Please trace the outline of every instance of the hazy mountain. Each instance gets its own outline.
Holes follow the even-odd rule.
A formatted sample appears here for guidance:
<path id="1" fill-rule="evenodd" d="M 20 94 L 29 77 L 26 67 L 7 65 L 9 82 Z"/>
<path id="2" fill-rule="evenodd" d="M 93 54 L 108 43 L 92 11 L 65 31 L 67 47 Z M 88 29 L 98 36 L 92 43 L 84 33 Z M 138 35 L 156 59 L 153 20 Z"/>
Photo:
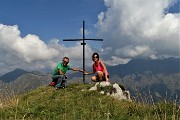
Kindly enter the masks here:
<path id="1" fill-rule="evenodd" d="M 14 95 L 22 93 L 33 90 L 41 86 L 48 86 L 48 85 L 51 81 L 51 75 L 45 74 L 47 75 L 39 75 L 31 73 L 27 73 L 25 74 L 24 74 L 19 77 L 15 80 L 10 82 L 11 83 L 1 83 L 0 87 L 1 93 L 1 94 L 8 95 Z"/>
<path id="2" fill-rule="evenodd" d="M 116 75 L 120 77 L 124 77 L 128 75 L 135 74 L 142 74 L 146 73 L 157 74 L 166 74 L 179 73 L 180 71 L 180 58 L 164 58 L 162 59 L 133 59 L 126 64 L 121 64 L 114 66 L 106 66 L 108 71 L 110 75 L 111 76 Z M 82 77 L 82 73 L 76 72 L 72 72 L 74 73 L 67 75 L 72 79 L 74 77 L 78 77 L 76 76 Z M 92 71 L 92 67 L 88 67 L 87 66 L 86 71 Z"/>
<path id="3" fill-rule="evenodd" d="M 153 74 L 162 74 L 160 73 L 166 74 L 179 73 L 180 71 L 180 58 L 166 58 L 162 59 L 154 59 L 156 60 L 148 59 L 134 59 L 129 62 L 126 64 L 109 67 L 107 68 L 110 75 L 114 75 L 115 74 L 121 77 L 123 77 L 127 75 L 134 74 L 142 74 L 146 72 L 151 72 Z"/>
<path id="4" fill-rule="evenodd" d="M 163 59 L 158 59 L 154 60 L 148 59 L 136 59 L 132 60 L 128 63 L 123 65 L 111 66 L 112 67 L 108 66 L 107 68 L 110 75 L 110 82 L 113 83 L 119 83 L 125 86 L 136 99 L 140 99 L 138 101 L 153 102 L 149 100 L 157 101 L 166 99 L 171 101 L 176 99 L 177 103 L 180 103 L 180 58 L 165 58 Z M 39 72 L 35 71 L 31 73 L 20 69 L 17 69 L 13 71 L 6 74 L 1 77 L 0 78 L 0 89 L 3 89 L 8 88 L 13 90 L 14 92 L 12 93 L 20 93 L 34 89 L 40 86 L 47 85 L 48 85 L 51 80 L 51 75 L 49 74 L 43 74 Z M 76 72 L 67 72 L 68 74 L 68 82 L 82 82 L 82 73 Z M 90 78 L 91 76 L 92 75 L 88 75 L 87 77 L 86 75 L 86 82 L 91 82 Z M 86 69 L 90 69 L 92 68 L 88 68 Z"/>
<path id="5" fill-rule="evenodd" d="M 171 101 L 177 100 L 177 103 L 180 103 L 180 73 L 166 74 L 153 74 L 145 73 L 143 74 L 134 74 L 128 75 L 124 77 L 120 77 L 116 75 L 111 76 L 111 80 L 110 78 L 111 83 L 119 83 L 123 85 L 129 90 L 132 95 L 141 101 L 143 100 L 145 102 L 153 102 L 148 100 L 154 99 L 152 100 L 155 102 L 160 101 L 165 99 Z"/>
<path id="6" fill-rule="evenodd" d="M 115 75 L 122 77 L 133 74 L 142 74 L 146 73 L 157 74 L 162 74 L 160 73 L 166 74 L 179 73 L 180 71 L 180 58 L 164 58 L 162 59 L 154 59 L 156 60 L 148 59 L 134 59 L 129 62 L 126 64 L 122 64 L 115 66 L 107 66 L 108 71 L 110 75 L 110 76 Z M 31 73 L 41 75 L 39 74 L 44 74 L 42 73 L 37 71 L 29 72 L 26 71 L 21 69 L 15 69 L 14 71 L 7 73 L 4 75 L 0 77 L 0 81 L 1 80 L 6 83 L 10 82 L 17 79 L 17 78 L 26 73 Z M 73 77 L 82 77 L 82 73 L 76 72 L 69 72 L 69 71 L 67 72 L 69 79 L 73 79 Z M 90 68 L 86 68 L 87 71 L 91 71 L 93 69 L 89 67 Z"/>
<path id="7" fill-rule="evenodd" d="M 14 70 L 8 73 L 7 73 L 0 77 L 0 81 L 1 79 L 4 83 L 8 83 L 15 80 L 19 77 L 24 74 L 28 73 L 30 73 L 26 71 L 18 68 Z"/>

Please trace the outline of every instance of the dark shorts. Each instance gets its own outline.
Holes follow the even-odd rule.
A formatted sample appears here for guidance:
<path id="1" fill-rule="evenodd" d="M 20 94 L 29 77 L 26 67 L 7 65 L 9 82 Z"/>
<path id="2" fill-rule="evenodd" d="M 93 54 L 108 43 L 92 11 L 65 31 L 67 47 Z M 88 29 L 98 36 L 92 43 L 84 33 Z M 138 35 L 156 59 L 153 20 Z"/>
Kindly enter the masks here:
<path id="1" fill-rule="evenodd" d="M 102 79 L 102 81 L 106 81 L 105 74 L 104 72 Z M 100 82 L 100 80 L 97 74 L 96 77 L 96 81 L 94 82 Z M 107 78 L 109 78 L 109 75 L 107 75 Z"/>

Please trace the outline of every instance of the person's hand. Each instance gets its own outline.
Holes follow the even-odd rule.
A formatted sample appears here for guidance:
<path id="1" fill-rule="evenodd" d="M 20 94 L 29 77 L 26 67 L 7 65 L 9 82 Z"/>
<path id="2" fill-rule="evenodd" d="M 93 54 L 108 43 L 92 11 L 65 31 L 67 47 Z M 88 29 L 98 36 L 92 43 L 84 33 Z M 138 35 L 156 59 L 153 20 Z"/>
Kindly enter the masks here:
<path id="1" fill-rule="evenodd" d="M 67 79 L 69 78 L 65 75 L 64 74 L 65 79 Z"/>
<path id="2" fill-rule="evenodd" d="M 106 78 L 106 82 L 109 82 L 109 80 L 110 79 Z"/>
<path id="3" fill-rule="evenodd" d="M 88 75 L 88 73 L 86 72 L 83 73 L 86 75 Z"/>
<path id="4" fill-rule="evenodd" d="M 83 70 L 79 70 L 79 72 L 83 72 L 84 74 L 84 71 Z"/>

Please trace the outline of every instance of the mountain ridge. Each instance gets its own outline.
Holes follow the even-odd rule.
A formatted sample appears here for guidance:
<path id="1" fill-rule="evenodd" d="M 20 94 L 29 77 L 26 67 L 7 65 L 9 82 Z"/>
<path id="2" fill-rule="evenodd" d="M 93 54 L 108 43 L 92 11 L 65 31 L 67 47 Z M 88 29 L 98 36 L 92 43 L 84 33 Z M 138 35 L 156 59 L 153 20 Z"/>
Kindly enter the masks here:
<path id="1" fill-rule="evenodd" d="M 24 74 L 29 73 L 29 72 L 19 68 L 16 68 L 16 69 L 1 76 L 0 79 L 1 80 L 5 83 L 8 83 L 15 80 L 19 77 Z"/>
<path id="2" fill-rule="evenodd" d="M 135 74 L 142 74 L 146 73 L 153 74 L 166 74 L 179 73 L 180 71 L 180 58 L 162 58 L 160 59 L 133 59 L 126 64 L 121 64 L 114 66 L 106 66 L 110 77 L 114 75 L 116 75 L 122 78 L 128 75 Z M 81 76 L 82 78 L 82 74 L 80 73 L 73 73 L 68 75 L 71 80 L 74 77 Z M 88 67 L 90 68 L 86 68 L 86 70 L 92 70 L 92 67 Z"/>
<path id="3" fill-rule="evenodd" d="M 180 71 L 180 58 L 164 58 L 162 59 L 154 59 L 156 60 L 148 59 L 133 59 L 126 64 L 122 64 L 114 66 L 107 66 L 108 71 L 110 75 L 116 75 L 120 77 L 122 77 L 133 74 L 143 74 L 149 72 L 147 73 L 154 74 L 166 74 L 179 73 Z M 0 79 L 2 82 L 7 83 L 11 82 L 11 81 L 15 80 L 22 75 L 27 73 L 31 73 L 40 75 L 44 75 L 46 74 L 36 71 L 29 72 L 18 68 L 14 70 L 1 76 Z M 69 79 L 73 79 L 73 77 L 82 77 L 82 73 L 77 72 L 69 73 L 67 72 Z M 85 69 L 89 69 L 91 68 L 87 68 Z"/>
<path id="4" fill-rule="evenodd" d="M 163 59 L 157 59 L 153 60 L 149 59 L 134 59 L 129 62 L 126 64 L 109 67 L 107 68 L 110 75 L 113 74 L 115 74 L 121 77 L 123 77 L 127 75 L 134 74 L 142 74 L 146 72 L 151 72 L 153 74 L 165 73 L 163 74 L 179 73 L 180 71 L 180 58 L 165 58 Z"/>

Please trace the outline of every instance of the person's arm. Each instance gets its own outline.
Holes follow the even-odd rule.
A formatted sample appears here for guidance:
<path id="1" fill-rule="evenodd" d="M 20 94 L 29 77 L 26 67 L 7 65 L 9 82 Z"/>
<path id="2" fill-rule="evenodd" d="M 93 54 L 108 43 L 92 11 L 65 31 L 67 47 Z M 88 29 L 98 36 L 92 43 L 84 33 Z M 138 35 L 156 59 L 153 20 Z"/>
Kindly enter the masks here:
<path id="1" fill-rule="evenodd" d="M 84 72 L 84 71 L 77 68 L 71 68 L 71 70 L 75 71 Z"/>
<path id="2" fill-rule="evenodd" d="M 67 79 L 67 78 L 66 74 L 63 73 L 61 69 L 59 69 L 59 74 L 62 75 Z"/>
<path id="3" fill-rule="evenodd" d="M 109 81 L 108 76 L 107 68 L 106 67 L 102 61 L 100 61 L 100 63 L 104 69 L 105 75 L 105 77 L 106 81 Z"/>
<path id="4" fill-rule="evenodd" d="M 87 72 L 83 73 L 86 75 L 90 75 L 95 73 L 96 72 L 94 67 L 93 65 L 93 71 L 89 72 Z"/>

